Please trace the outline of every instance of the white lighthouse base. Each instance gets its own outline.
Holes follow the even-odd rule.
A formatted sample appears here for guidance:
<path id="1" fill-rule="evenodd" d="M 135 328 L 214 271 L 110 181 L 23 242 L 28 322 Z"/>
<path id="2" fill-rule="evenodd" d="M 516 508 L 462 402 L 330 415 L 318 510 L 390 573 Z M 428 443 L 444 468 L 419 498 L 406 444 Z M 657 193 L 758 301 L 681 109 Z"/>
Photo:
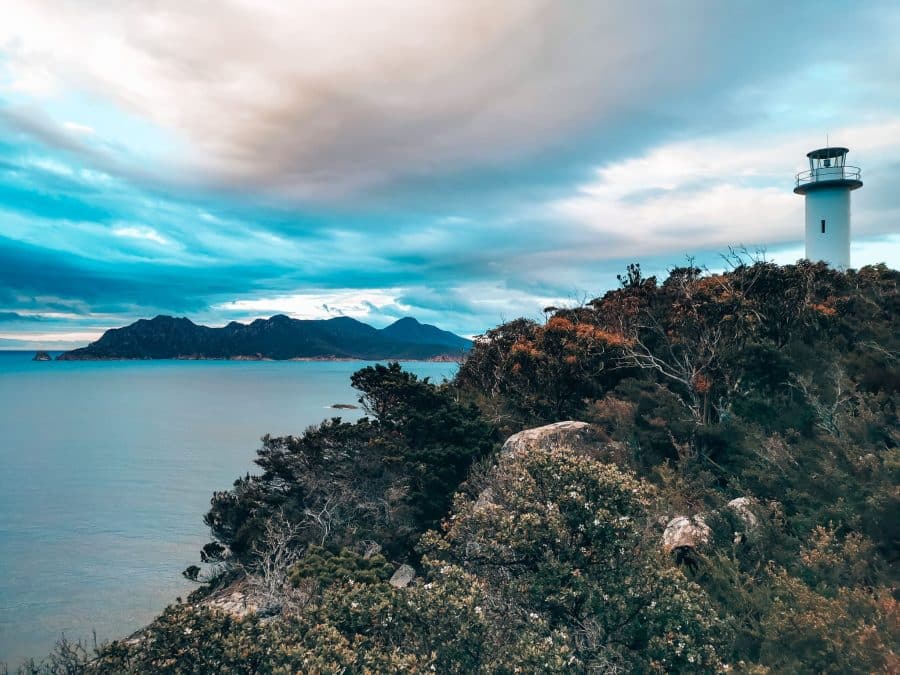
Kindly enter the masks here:
<path id="1" fill-rule="evenodd" d="M 806 258 L 814 262 L 823 261 L 835 269 L 846 269 L 850 267 L 850 189 L 843 186 L 836 186 L 811 190 L 805 194 L 806 223 L 805 238 L 806 246 L 805 250 Z"/>

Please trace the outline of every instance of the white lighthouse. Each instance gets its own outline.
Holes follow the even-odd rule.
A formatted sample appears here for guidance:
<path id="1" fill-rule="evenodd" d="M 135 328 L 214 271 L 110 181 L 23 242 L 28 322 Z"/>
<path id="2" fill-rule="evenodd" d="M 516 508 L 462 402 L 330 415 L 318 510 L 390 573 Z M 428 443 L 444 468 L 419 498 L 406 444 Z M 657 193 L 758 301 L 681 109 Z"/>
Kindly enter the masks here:
<path id="1" fill-rule="evenodd" d="M 805 195 L 805 257 L 813 262 L 824 261 L 833 268 L 846 269 L 850 267 L 850 192 L 861 187 L 860 168 L 846 165 L 847 148 L 837 147 L 828 147 L 807 152 L 810 169 L 797 174 L 794 193 Z"/>

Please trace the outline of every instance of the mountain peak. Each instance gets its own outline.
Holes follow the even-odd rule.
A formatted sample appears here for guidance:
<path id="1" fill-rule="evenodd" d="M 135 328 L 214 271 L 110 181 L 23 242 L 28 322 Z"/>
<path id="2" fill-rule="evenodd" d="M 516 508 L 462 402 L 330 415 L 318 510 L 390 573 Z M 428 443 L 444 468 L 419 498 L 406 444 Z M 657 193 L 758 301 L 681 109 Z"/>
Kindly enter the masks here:
<path id="1" fill-rule="evenodd" d="M 147 323 L 157 325 L 173 324 L 196 325 L 188 317 L 175 317 L 170 315 L 160 314 L 150 319 L 141 319 L 134 323 Z"/>
<path id="2" fill-rule="evenodd" d="M 397 320 L 387 327 L 390 328 L 396 326 L 423 326 L 418 320 L 413 317 L 408 316 Z"/>
<path id="3" fill-rule="evenodd" d="M 471 341 L 429 324 L 423 324 L 412 317 L 405 317 L 382 329 L 381 333 L 392 338 L 422 345 L 438 345 L 457 350 L 468 350 L 471 346 Z"/>
<path id="4" fill-rule="evenodd" d="M 332 323 L 360 324 L 363 325 L 367 325 L 357 319 L 347 316 L 338 316 L 325 320 Z"/>

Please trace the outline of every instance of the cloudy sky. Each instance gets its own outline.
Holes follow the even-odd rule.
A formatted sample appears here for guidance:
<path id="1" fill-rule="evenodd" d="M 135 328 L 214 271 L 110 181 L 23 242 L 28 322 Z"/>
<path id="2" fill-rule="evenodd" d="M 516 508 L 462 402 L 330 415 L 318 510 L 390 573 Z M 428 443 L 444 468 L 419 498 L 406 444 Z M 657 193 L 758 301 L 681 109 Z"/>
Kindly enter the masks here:
<path id="1" fill-rule="evenodd" d="M 882 261 L 900 267 L 900 3 L 803 2 L 476 0 L 196 0 L 0 0 L 0 348 L 63 348 L 87 343 L 108 327 L 164 312 L 215 325 L 283 312 L 301 318 L 350 315 L 380 326 L 407 314 L 469 336 L 515 316 L 537 316 L 545 305 L 577 302 L 615 286 L 615 275 L 634 260 L 653 273 L 684 262 L 687 254 L 715 268 L 727 246 L 763 247 L 772 259 L 789 263 L 802 256 L 803 199 L 790 191 L 808 150 L 830 143 L 851 148 L 850 163 L 862 166 L 865 187 L 853 194 L 855 266 Z"/>

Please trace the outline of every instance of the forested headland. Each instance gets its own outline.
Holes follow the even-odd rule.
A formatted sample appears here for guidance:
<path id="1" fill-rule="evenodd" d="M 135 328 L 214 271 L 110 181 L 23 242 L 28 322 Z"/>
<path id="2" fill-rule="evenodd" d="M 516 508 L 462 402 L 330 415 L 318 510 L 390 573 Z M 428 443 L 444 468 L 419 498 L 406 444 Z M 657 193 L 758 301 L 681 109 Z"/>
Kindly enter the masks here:
<path id="1" fill-rule="evenodd" d="M 897 603 L 900 348 L 898 272 L 881 265 L 843 272 L 804 261 L 788 266 L 735 259 L 727 272 L 711 273 L 690 266 L 673 269 L 665 279 L 644 276 L 635 264 L 622 275 L 619 288 L 575 308 L 546 308 L 545 319 L 509 321 L 478 338 L 452 382 L 421 380 L 396 364 L 363 368 L 352 377 L 368 416 L 357 423 L 331 419 L 294 437 L 265 437 L 255 459 L 259 470 L 213 496 L 206 520 L 212 536 L 196 565 L 184 571 L 199 587 L 138 634 L 92 651 L 66 642 L 33 671 L 283 673 L 737 672 L 888 673 L 899 671 L 900 614 Z M 564 420 L 584 423 L 538 429 Z"/>

